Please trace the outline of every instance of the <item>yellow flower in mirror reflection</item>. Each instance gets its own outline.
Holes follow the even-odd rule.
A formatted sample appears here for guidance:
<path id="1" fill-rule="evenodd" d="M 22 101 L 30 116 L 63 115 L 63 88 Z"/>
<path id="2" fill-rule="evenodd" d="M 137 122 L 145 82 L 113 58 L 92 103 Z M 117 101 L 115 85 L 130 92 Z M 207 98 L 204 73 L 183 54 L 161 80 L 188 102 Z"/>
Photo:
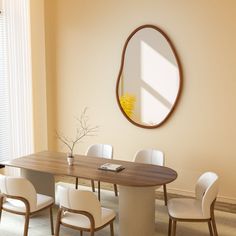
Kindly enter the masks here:
<path id="1" fill-rule="evenodd" d="M 130 117 L 133 115 L 133 112 L 135 104 L 136 99 L 135 96 L 127 93 L 123 95 L 119 98 L 121 106 L 123 110 L 129 118 Z"/>

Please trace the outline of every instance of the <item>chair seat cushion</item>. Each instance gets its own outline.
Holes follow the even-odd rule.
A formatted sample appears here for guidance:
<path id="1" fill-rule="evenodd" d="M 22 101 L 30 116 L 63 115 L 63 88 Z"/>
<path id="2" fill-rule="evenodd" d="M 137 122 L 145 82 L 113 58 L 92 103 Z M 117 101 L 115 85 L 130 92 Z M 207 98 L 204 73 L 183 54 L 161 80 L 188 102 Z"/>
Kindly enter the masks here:
<path id="1" fill-rule="evenodd" d="M 69 212 L 65 212 L 61 219 L 61 222 L 72 226 L 88 229 L 90 229 L 91 225 L 90 224 L 89 218 L 83 215 Z M 102 219 L 101 224 L 96 224 L 95 228 L 97 228 L 104 225 L 105 224 L 115 218 L 115 213 L 113 210 L 105 208 L 102 208 Z"/>
<path id="2" fill-rule="evenodd" d="M 37 211 L 46 207 L 54 203 L 54 199 L 50 196 L 45 195 L 41 194 L 37 194 L 37 206 L 35 211 Z"/>
<path id="3" fill-rule="evenodd" d="M 25 213 L 26 211 L 25 205 L 22 201 L 14 199 L 7 198 L 5 202 L 3 203 L 3 207 L 4 209 L 18 212 Z M 37 204 L 36 209 L 32 210 L 31 209 L 31 213 L 39 210 L 52 204 L 53 204 L 54 201 L 52 197 L 40 194 L 37 194 Z"/>
<path id="4" fill-rule="evenodd" d="M 201 201 L 195 199 L 179 198 L 173 198 L 168 201 L 168 211 L 170 216 L 174 218 L 181 219 L 206 219 L 203 215 L 201 205 Z"/>

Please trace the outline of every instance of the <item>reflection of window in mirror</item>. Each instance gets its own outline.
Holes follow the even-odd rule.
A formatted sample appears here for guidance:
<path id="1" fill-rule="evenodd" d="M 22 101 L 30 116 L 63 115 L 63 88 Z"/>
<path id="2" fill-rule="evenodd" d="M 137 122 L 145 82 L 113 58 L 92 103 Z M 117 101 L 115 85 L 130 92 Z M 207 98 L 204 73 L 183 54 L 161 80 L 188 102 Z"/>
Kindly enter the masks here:
<path id="1" fill-rule="evenodd" d="M 145 128 L 156 127 L 163 123 L 173 109 L 179 94 L 181 79 L 181 72 L 179 62 L 173 47 L 165 34 L 153 26 L 143 26 L 134 31 L 128 39 L 123 51 L 123 61 L 121 65 L 120 73 L 117 84 L 117 94 L 119 104 L 123 112 L 131 122 Z"/>

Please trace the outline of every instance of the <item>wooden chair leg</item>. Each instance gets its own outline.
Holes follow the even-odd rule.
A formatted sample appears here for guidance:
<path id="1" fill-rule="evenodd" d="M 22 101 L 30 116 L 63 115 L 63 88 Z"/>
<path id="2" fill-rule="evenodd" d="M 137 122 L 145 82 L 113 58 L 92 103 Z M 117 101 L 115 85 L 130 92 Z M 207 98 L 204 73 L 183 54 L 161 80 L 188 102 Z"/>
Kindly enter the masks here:
<path id="1" fill-rule="evenodd" d="M 113 236 L 114 236 L 114 232 L 113 221 L 110 223 L 110 235 Z"/>
<path id="2" fill-rule="evenodd" d="M 176 236 L 176 229 L 177 221 L 175 220 L 173 220 L 173 231 L 171 232 L 173 232 L 172 236 Z"/>
<path id="3" fill-rule="evenodd" d="M 167 196 L 167 192 L 166 185 L 163 185 L 164 196 L 164 200 L 166 207 L 167 205 L 167 200 L 168 202 Z"/>
<path id="4" fill-rule="evenodd" d="M 94 180 L 91 180 L 92 191 L 95 192 L 95 185 Z"/>
<path id="5" fill-rule="evenodd" d="M 51 205 L 50 210 L 50 216 L 51 230 L 51 235 L 54 235 L 54 231 L 53 220 L 53 210 Z"/>
<path id="6" fill-rule="evenodd" d="M 98 181 L 98 200 L 100 201 L 101 196 L 100 195 L 100 181 Z"/>
<path id="7" fill-rule="evenodd" d="M 214 213 L 213 211 L 212 218 L 212 223 L 214 234 L 214 236 L 218 236 L 218 234 L 215 220 Z"/>
<path id="8" fill-rule="evenodd" d="M 3 195 L 2 197 L 0 193 L 0 223 L 1 221 L 2 211 L 3 199 Z"/>
<path id="9" fill-rule="evenodd" d="M 168 232 L 168 236 L 171 236 L 172 222 L 172 220 L 169 216 L 169 221 Z"/>
<path id="10" fill-rule="evenodd" d="M 114 188 L 115 196 L 118 196 L 118 191 L 117 186 L 118 185 L 114 184 Z"/>
<path id="11" fill-rule="evenodd" d="M 208 226 L 210 234 L 210 236 L 213 236 L 212 225 L 211 226 L 211 221 L 208 221 Z"/>
<path id="12" fill-rule="evenodd" d="M 91 230 L 90 235 L 90 236 L 94 236 L 94 230 Z"/>
<path id="13" fill-rule="evenodd" d="M 62 211 L 60 208 L 57 215 L 56 227 L 55 232 L 55 236 L 59 236 L 60 226 L 60 222 Z"/>
<path id="14" fill-rule="evenodd" d="M 30 216 L 29 213 L 26 213 L 25 218 L 24 232 L 24 236 L 27 236 L 28 234 L 29 220 Z"/>
<path id="15" fill-rule="evenodd" d="M 75 188 L 78 189 L 78 177 L 76 177 L 76 179 Z"/>

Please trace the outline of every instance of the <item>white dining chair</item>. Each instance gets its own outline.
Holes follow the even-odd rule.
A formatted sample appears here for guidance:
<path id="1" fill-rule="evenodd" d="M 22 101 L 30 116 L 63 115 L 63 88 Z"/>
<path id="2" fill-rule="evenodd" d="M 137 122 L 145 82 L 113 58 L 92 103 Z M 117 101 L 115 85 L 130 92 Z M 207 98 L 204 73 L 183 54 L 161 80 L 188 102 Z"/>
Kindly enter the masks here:
<path id="1" fill-rule="evenodd" d="M 144 149 L 137 151 L 134 157 L 133 161 L 139 163 L 149 164 L 163 166 L 165 165 L 165 159 L 164 154 L 162 151 L 154 149 Z M 164 198 L 165 205 L 167 205 L 167 191 L 165 183 L 163 186 Z"/>
<path id="2" fill-rule="evenodd" d="M 83 190 L 78 190 L 59 185 L 57 190 L 60 207 L 58 212 L 56 226 L 56 230 L 55 235 L 59 236 L 60 229 L 60 225 L 74 229 L 79 230 L 81 236 L 83 235 L 83 231 L 90 232 L 90 236 L 94 236 L 94 233 L 108 225 L 110 225 L 110 235 L 114 236 L 114 232 L 113 223 L 116 216 L 115 212 L 111 209 L 101 207 L 101 204 L 94 193 L 89 191 Z"/>
<path id="3" fill-rule="evenodd" d="M 42 210 L 49 209 L 50 211 L 51 234 L 54 235 L 53 223 L 53 219 L 52 208 L 54 204 L 54 200 L 52 197 L 41 194 L 37 194 L 34 187 L 30 181 L 22 177 L 16 177 L 6 176 L 0 175 L 0 220 L 1 216 L 2 210 L 12 213 L 25 216 L 24 232 L 24 236 L 28 235 L 29 220 L 31 216 Z"/>
<path id="4" fill-rule="evenodd" d="M 211 236 L 218 236 L 214 214 L 214 207 L 216 199 L 218 193 L 219 183 L 219 179 L 216 173 L 211 172 L 207 172 L 202 174 L 198 180 L 195 187 L 195 199 L 185 198 L 173 198 L 168 201 L 169 224 L 168 235 L 171 236 L 176 236 L 176 229 L 177 221 L 181 221 L 190 222 L 188 221 L 197 222 L 208 222 L 209 231 Z"/>
<path id="5" fill-rule="evenodd" d="M 114 158 L 113 157 L 113 149 L 112 145 L 106 144 L 94 144 L 88 147 L 86 154 L 88 156 L 96 157 L 100 157 L 110 159 Z M 118 193 L 117 186 L 118 185 L 114 184 L 114 188 L 115 196 L 118 196 Z M 98 198 L 100 201 L 100 181 L 98 181 Z M 92 190 L 94 193 L 95 191 L 95 187 L 94 180 L 91 180 Z M 76 178 L 76 189 L 78 189 L 78 178 Z"/>

